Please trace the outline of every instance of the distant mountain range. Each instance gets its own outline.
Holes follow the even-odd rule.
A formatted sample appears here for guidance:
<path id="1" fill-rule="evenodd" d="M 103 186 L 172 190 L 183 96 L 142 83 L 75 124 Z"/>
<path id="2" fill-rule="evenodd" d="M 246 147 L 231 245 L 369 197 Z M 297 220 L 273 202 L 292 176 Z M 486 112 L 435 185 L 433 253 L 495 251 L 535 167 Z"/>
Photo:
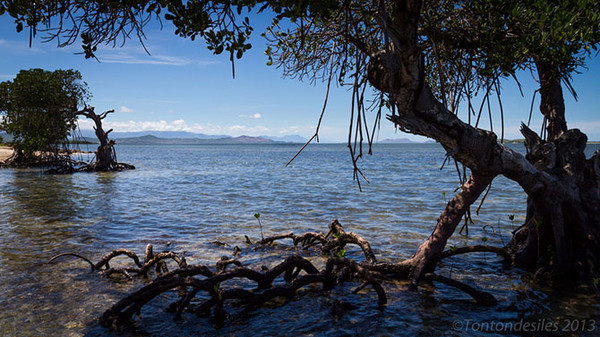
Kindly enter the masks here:
<path id="1" fill-rule="evenodd" d="M 141 131 L 139 132 L 110 132 L 110 138 L 116 140 L 117 144 L 122 144 L 163 145 L 188 145 L 211 144 L 256 144 L 279 143 L 303 143 L 307 140 L 297 135 L 287 135 L 282 137 L 260 136 L 259 137 L 245 136 L 234 137 L 225 135 L 210 135 L 181 131 Z M 81 130 L 81 136 L 87 141 L 97 143 L 93 130 Z"/>
<path id="2" fill-rule="evenodd" d="M 211 139 L 228 138 L 232 137 L 225 135 L 208 135 L 199 133 L 195 133 L 183 131 L 139 131 L 137 132 L 111 132 L 109 135 L 111 139 L 134 138 L 146 136 L 154 136 L 158 138 L 166 138 L 189 139 Z M 81 130 L 81 135 L 84 137 L 95 138 L 95 134 L 93 130 Z"/>
<path id="3" fill-rule="evenodd" d="M 399 138 L 395 139 L 384 139 L 379 141 L 378 143 L 383 144 L 405 144 L 420 143 L 424 143 L 422 142 L 418 142 L 411 140 L 407 138 Z M 429 140 L 428 140 L 424 142 L 427 143 L 432 143 L 435 141 Z"/>
<path id="4" fill-rule="evenodd" d="M 121 138 L 115 138 L 117 144 L 124 145 L 197 145 L 220 144 L 257 144 L 280 143 L 273 140 L 260 137 L 243 136 L 237 137 L 209 138 L 164 138 L 151 135 L 143 135 L 145 136 Z"/>

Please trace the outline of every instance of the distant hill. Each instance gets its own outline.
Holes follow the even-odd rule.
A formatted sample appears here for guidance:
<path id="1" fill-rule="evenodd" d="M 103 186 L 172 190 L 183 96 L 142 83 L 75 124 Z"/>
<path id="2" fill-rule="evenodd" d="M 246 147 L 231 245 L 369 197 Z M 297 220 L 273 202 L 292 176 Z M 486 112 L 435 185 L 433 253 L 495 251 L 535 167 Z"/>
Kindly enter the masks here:
<path id="1" fill-rule="evenodd" d="M 208 135 L 199 133 L 195 133 L 183 131 L 148 131 L 126 132 L 115 132 L 110 133 L 110 139 L 129 138 L 134 138 L 146 136 L 154 136 L 158 138 L 167 138 L 190 139 L 210 139 L 231 138 L 230 136 L 224 135 Z M 95 138 L 94 130 L 81 130 L 81 134 L 85 137 L 90 137 Z"/>
<path id="2" fill-rule="evenodd" d="M 381 144 L 397 144 L 420 143 L 411 140 L 407 138 L 400 138 L 396 139 L 385 139 L 378 142 Z"/>
<path id="3" fill-rule="evenodd" d="M 279 137 L 273 136 L 268 136 L 264 135 L 259 137 L 263 138 L 268 139 L 279 142 L 294 143 L 305 144 L 308 139 L 305 138 L 298 135 L 288 135 Z"/>
<path id="4" fill-rule="evenodd" d="M 137 144 L 145 144 L 149 143 L 154 144 L 158 143 L 165 144 L 207 144 L 202 140 L 217 140 L 210 144 L 219 143 L 265 143 L 265 140 L 270 140 L 275 142 L 296 143 L 305 143 L 306 139 L 297 135 L 287 135 L 279 137 L 275 136 L 262 136 L 256 137 L 244 136 L 233 138 L 235 137 L 224 135 L 211 135 L 182 131 L 140 131 L 136 132 L 110 132 L 110 138 L 117 140 L 122 144 L 133 142 Z M 81 130 L 81 135 L 86 139 L 91 138 L 95 138 L 94 130 Z M 152 136 L 160 140 L 146 137 L 147 136 Z M 232 139 L 232 142 L 225 141 L 225 139 Z M 125 140 L 124 142 L 119 140 Z"/>
<path id="5" fill-rule="evenodd" d="M 237 137 L 211 138 L 212 139 L 189 138 L 163 138 L 150 135 L 147 135 L 138 137 L 118 138 L 115 139 L 117 144 L 126 145 L 199 145 L 222 144 L 259 144 L 278 143 L 272 140 L 260 137 L 243 136 Z"/>

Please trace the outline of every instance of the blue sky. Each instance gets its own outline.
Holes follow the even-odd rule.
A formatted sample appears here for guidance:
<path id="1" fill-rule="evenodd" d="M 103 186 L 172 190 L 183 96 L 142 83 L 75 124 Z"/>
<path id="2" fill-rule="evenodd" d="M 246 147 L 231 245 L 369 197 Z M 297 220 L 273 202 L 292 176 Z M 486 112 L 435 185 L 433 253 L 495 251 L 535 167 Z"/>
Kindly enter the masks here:
<path id="1" fill-rule="evenodd" d="M 175 36 L 168 22 L 162 31 L 156 26 L 149 27 L 145 44 L 151 55 L 146 54 L 138 41 L 130 40 L 122 47 L 103 46 L 97 53 L 100 62 L 73 54 L 80 51 L 80 45 L 57 49 L 56 42 L 43 43 L 39 35 L 30 48 L 28 31 L 17 34 L 11 18 L 5 15 L 0 18 L 0 81 L 11 80 L 21 69 L 40 68 L 49 70 L 74 68 L 80 71 L 93 96 L 90 102 L 99 112 L 114 108 L 117 112 L 108 116 L 104 123 L 116 131 L 177 130 L 217 135 L 268 135 L 272 136 L 299 135 L 308 138 L 313 134 L 323 103 L 326 85 L 319 83 L 315 85 L 293 79 L 282 78 L 282 72 L 278 69 L 266 66 L 265 45 L 260 36 L 260 28 L 253 35 L 253 49 L 236 62 L 236 79 L 232 78 L 231 65 L 227 55 L 214 56 L 199 39 L 195 42 Z M 600 140 L 600 58 L 596 57 L 589 62 L 587 70 L 582 68 L 583 74 L 574 76 L 574 85 L 579 95 L 578 103 L 565 93 L 569 127 L 576 127 L 587 133 L 590 140 Z M 520 122 L 527 120 L 533 90 L 537 87 L 530 74 L 523 74 L 522 81 L 525 93 L 523 98 L 514 84 L 508 82 L 502 87 L 506 138 L 521 138 L 518 129 Z M 347 138 L 351 95 L 346 88 L 332 88 L 320 134 L 323 141 L 344 142 Z M 384 120 L 377 139 L 399 138 L 424 139 L 394 131 L 392 124 Z M 539 131 L 541 120 L 538 112 L 534 110 L 533 129 Z M 81 129 L 91 129 L 91 123 L 81 121 Z M 495 131 L 501 122 L 497 115 L 494 120 Z M 479 125 L 489 126 L 489 121 L 485 116 Z"/>

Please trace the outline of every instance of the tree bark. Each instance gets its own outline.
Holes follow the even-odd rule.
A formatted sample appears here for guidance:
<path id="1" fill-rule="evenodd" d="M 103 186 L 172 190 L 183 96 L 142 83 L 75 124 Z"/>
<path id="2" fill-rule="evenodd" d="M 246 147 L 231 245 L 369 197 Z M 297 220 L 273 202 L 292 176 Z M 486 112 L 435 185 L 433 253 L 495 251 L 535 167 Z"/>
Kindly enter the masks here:
<path id="1" fill-rule="evenodd" d="M 435 228 L 433 232 L 426 241 L 421 244 L 415 254 L 411 259 L 414 266 L 410 279 L 410 287 L 414 289 L 425 274 L 433 272 L 438 261 L 440 260 L 448 239 L 452 236 L 457 226 L 468 209 L 470 205 L 474 203 L 491 182 L 494 178 L 487 176 L 472 175 L 463 185 L 460 192 L 452 199 L 448 203 L 446 207 L 439 218 Z"/>
<path id="2" fill-rule="evenodd" d="M 540 110 L 546 119 L 547 123 L 546 129 L 547 131 L 547 141 L 555 141 L 559 136 L 567 130 L 567 125 L 565 117 L 565 108 L 561 84 L 561 80 L 558 67 L 554 66 L 549 62 L 535 59 L 535 62 L 539 78 L 540 86 L 540 93 L 541 97 Z"/>
<path id="3" fill-rule="evenodd" d="M 132 165 L 117 162 L 116 154 L 114 148 L 115 141 L 109 139 L 108 134 L 113 130 L 104 131 L 102 124 L 102 120 L 110 113 L 114 113 L 114 110 L 108 110 L 99 115 L 94 112 L 94 107 L 89 106 L 75 114 L 82 115 L 90 119 L 95 122 L 94 131 L 100 143 L 95 153 L 96 157 L 95 162 L 90 165 L 88 169 L 92 171 L 106 171 L 128 169 L 133 169 L 136 168 Z"/>
<path id="4" fill-rule="evenodd" d="M 418 7 L 419 1 L 415 1 L 406 6 L 398 5 L 386 33 L 390 36 L 391 46 L 371 57 L 369 61 L 368 79 L 374 87 L 389 94 L 397 109 L 388 118 L 402 131 L 434 139 L 444 147 L 449 155 L 470 168 L 472 175 L 470 180 L 444 210 L 433 233 L 419 248 L 414 257 L 400 264 L 412 268 L 411 287 L 415 287 L 425 272 L 432 272 L 446 243 L 466 210 L 476 199 L 494 177 L 501 174 L 518 183 L 528 195 L 526 224 L 515 235 L 509 248 L 519 266 L 527 266 L 535 270 L 550 271 L 558 276 L 583 274 L 594 277 L 600 260 L 600 177 L 600 152 L 587 161 L 584 154 L 587 137 L 578 130 L 567 130 L 560 78 L 556 69 L 550 64 L 537 60 L 542 99 L 541 112 L 547 118 L 548 142 L 544 141 L 532 131 L 524 128 L 522 132 L 526 135 L 528 152 L 526 157 L 498 142 L 495 133 L 476 128 L 460 120 L 437 100 L 424 78 L 417 38 L 413 27 L 415 19 L 407 20 L 407 15 L 418 17 L 420 13 L 409 10 Z"/>

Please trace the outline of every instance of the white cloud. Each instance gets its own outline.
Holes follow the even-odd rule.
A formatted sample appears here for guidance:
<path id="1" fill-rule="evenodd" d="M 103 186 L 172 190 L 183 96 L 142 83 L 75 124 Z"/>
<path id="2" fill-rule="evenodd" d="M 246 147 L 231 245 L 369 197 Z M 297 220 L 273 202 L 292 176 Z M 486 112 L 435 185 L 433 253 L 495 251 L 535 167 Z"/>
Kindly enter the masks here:
<path id="1" fill-rule="evenodd" d="M 252 115 L 240 114 L 239 117 L 241 118 L 258 119 L 262 118 L 262 115 L 260 113 L 256 113 Z"/>
<path id="2" fill-rule="evenodd" d="M 129 113 L 131 113 L 135 111 L 134 109 L 124 106 L 121 106 L 119 109 L 120 112 Z"/>
<path id="3" fill-rule="evenodd" d="M 156 121 L 135 121 L 131 120 L 126 122 L 117 122 L 105 121 L 103 127 L 106 129 L 113 129 L 117 132 L 155 131 L 183 131 L 207 134 L 222 134 L 235 136 L 246 135 L 257 136 L 272 133 L 272 130 L 264 126 L 253 126 L 251 127 L 243 125 L 219 125 L 207 124 L 203 125 L 198 123 L 190 124 L 183 120 L 176 120 L 169 122 L 164 120 Z M 80 119 L 79 124 L 81 129 L 92 129 L 93 124 L 90 120 Z"/>
<path id="4" fill-rule="evenodd" d="M 0 75 L 0 81 L 9 80 L 13 80 L 16 76 L 17 75 L 1 74 Z"/>

